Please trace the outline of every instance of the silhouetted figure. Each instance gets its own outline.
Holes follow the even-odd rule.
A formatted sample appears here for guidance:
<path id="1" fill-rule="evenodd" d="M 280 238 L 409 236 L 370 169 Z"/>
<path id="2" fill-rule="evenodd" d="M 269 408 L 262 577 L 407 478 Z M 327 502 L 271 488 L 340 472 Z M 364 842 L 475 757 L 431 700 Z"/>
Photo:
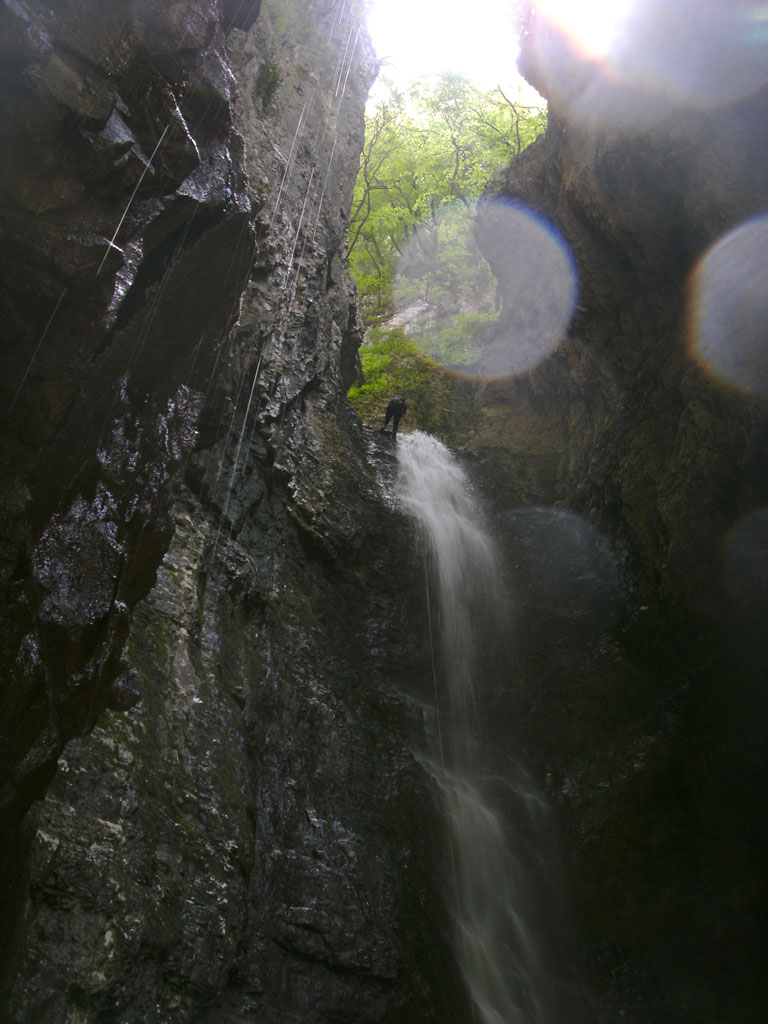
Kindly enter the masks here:
<path id="1" fill-rule="evenodd" d="M 387 405 L 384 424 L 380 431 L 385 432 L 390 420 L 392 420 L 392 438 L 396 439 L 398 429 L 400 421 L 407 411 L 407 400 L 401 396 L 394 396 Z"/>

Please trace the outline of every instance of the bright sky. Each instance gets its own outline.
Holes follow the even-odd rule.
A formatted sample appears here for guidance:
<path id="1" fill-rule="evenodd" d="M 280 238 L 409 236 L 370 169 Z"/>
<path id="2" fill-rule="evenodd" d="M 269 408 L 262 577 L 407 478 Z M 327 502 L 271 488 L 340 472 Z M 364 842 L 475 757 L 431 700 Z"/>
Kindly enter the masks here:
<path id="1" fill-rule="evenodd" d="M 538 5 L 544 14 L 564 27 L 585 52 L 591 56 L 607 55 L 620 32 L 622 25 L 634 4 L 634 0 L 572 0 L 539 0 Z"/>
<path id="2" fill-rule="evenodd" d="M 428 74 L 452 71 L 461 72 L 482 88 L 515 84 L 519 80 L 516 68 L 517 47 L 515 5 L 511 0 L 371 0 L 369 27 L 378 56 L 384 61 L 384 74 L 400 83 Z M 626 14 L 633 0 L 538 0 L 543 11 L 561 23 L 587 51 L 595 55 L 606 53 L 616 32 L 617 25 Z"/>
<path id="3" fill-rule="evenodd" d="M 399 83 L 412 80 L 422 75 L 451 71 L 460 72 L 485 89 L 516 80 L 517 41 L 512 6 L 510 0 L 430 0 L 373 0 L 369 20 L 369 27 L 378 56 L 384 61 L 383 73 Z"/>

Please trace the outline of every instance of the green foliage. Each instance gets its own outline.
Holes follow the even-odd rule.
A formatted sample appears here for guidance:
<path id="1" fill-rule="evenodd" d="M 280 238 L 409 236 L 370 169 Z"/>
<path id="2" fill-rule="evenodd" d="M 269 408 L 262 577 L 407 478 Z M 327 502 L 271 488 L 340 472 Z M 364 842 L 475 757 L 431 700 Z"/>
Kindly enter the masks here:
<path id="1" fill-rule="evenodd" d="M 365 423 L 380 426 L 388 400 L 397 393 L 407 396 L 409 408 L 400 430 L 419 428 L 448 440 L 467 440 L 475 424 L 480 384 L 445 368 L 470 368 L 493 333 L 496 316 L 496 283 L 475 246 L 472 231 L 475 203 L 491 176 L 546 128 L 546 112 L 513 102 L 499 90 L 481 91 L 458 75 L 445 75 L 435 81 L 418 83 L 405 95 L 394 90 L 366 117 L 366 137 L 353 201 L 349 246 L 351 270 L 357 284 L 368 325 L 383 324 L 397 308 L 409 308 L 410 337 L 401 329 L 385 331 L 371 327 L 360 353 L 364 379 L 348 393 L 351 403 Z M 410 317 L 413 309 L 423 310 L 423 316 Z"/>
<path id="2" fill-rule="evenodd" d="M 493 336 L 497 318 L 496 314 L 477 313 L 473 314 L 459 314 L 452 318 L 450 325 L 439 330 L 426 334 L 420 341 L 421 347 L 428 356 L 447 366 L 457 368 L 470 368 L 478 359 L 486 342 L 490 341 Z"/>
<path id="3" fill-rule="evenodd" d="M 367 322 L 378 323 L 393 312 L 396 288 L 401 302 L 417 299 L 439 305 L 451 304 L 457 294 L 491 294 L 493 287 L 488 271 L 471 244 L 472 207 L 493 172 L 523 150 L 546 126 L 546 112 L 513 102 L 499 90 L 481 91 L 457 74 L 413 85 L 407 95 L 394 91 L 366 117 L 366 137 L 352 208 L 349 251 L 351 271 L 357 283 Z"/>
<path id="4" fill-rule="evenodd" d="M 281 81 L 282 77 L 280 69 L 274 62 L 271 57 L 267 54 L 259 68 L 256 78 L 256 92 L 260 97 L 262 106 L 265 110 L 269 105 Z"/>
<path id="5" fill-rule="evenodd" d="M 300 18 L 299 4 L 294 0 L 282 0 L 277 4 L 265 5 L 266 9 L 261 15 L 263 20 L 271 17 L 273 30 L 279 37 L 291 39 L 296 35 L 295 30 Z"/>
<path id="6" fill-rule="evenodd" d="M 372 327 L 360 351 L 364 382 L 350 390 L 349 397 L 352 406 L 363 421 L 372 426 L 382 425 L 387 402 L 396 394 L 407 396 L 409 407 L 401 425 L 401 431 L 420 429 L 448 440 L 460 437 L 465 439 L 471 431 L 476 415 L 477 386 L 474 381 L 463 379 L 445 369 L 426 356 L 400 328 L 385 332 Z"/>

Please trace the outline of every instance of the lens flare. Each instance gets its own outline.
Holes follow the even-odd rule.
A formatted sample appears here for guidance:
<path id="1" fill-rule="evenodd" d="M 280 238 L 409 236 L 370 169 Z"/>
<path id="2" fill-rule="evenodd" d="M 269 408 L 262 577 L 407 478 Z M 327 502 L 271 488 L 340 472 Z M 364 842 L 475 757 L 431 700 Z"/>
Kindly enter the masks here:
<path id="1" fill-rule="evenodd" d="M 719 240 L 704 256 L 693 274 L 689 291 L 689 348 L 693 357 L 718 377 L 738 387 L 768 395 L 768 217 L 763 216 L 742 224 Z"/>
<path id="2" fill-rule="evenodd" d="M 480 250 L 488 261 L 498 281 L 503 303 L 503 309 L 495 335 L 485 347 L 478 368 L 482 374 L 495 376 L 520 374 L 531 369 L 557 348 L 563 339 L 577 302 L 578 288 L 576 269 L 569 247 L 550 223 L 522 205 L 497 201 L 480 204 L 475 224 L 475 235 Z"/>
<path id="3" fill-rule="evenodd" d="M 764 4 L 734 0 L 644 0 L 634 9 L 617 62 L 620 73 L 630 82 L 653 89 L 660 89 L 672 97 L 698 107 L 716 106 L 730 102 L 753 91 L 768 80 L 768 11 Z"/>
<path id="4" fill-rule="evenodd" d="M 748 0 L 636 0 L 603 6 L 604 15 L 585 5 L 562 0 L 539 0 L 536 6 L 540 16 L 528 45 L 529 59 L 542 71 L 549 100 L 570 119 L 616 130 L 638 130 L 667 117 L 671 108 L 682 106 L 705 109 L 719 108 L 749 95 L 768 82 L 768 5 Z M 592 19 L 601 27 L 597 32 Z"/>
<path id="5" fill-rule="evenodd" d="M 486 376 L 509 376 L 529 371 L 562 342 L 577 299 L 577 276 L 568 246 L 548 222 L 523 206 L 499 201 L 488 201 L 473 207 L 450 207 L 416 229 L 401 253 L 395 283 L 396 314 L 391 325 L 403 327 L 431 358 L 461 372 Z"/>
<path id="6" fill-rule="evenodd" d="M 471 372 L 481 352 L 482 342 L 497 318 L 496 283 L 487 262 L 480 253 L 472 231 L 475 206 L 445 206 L 437 215 L 418 226 L 402 250 L 395 277 L 394 294 L 396 313 L 392 322 L 394 326 L 403 326 L 429 357 L 455 369 Z"/>
<path id="7" fill-rule="evenodd" d="M 568 0 L 538 0 L 536 7 L 545 18 L 559 26 L 579 47 L 586 55 L 595 56 L 609 53 L 615 44 L 635 0 L 582 0 L 578 3 Z"/>
<path id="8" fill-rule="evenodd" d="M 576 513 L 562 508 L 533 506 L 508 511 L 503 528 L 506 542 L 515 559 L 517 584 L 521 587 L 527 609 L 547 608 L 549 615 L 562 615 L 585 622 L 589 619 L 603 628 L 610 628 L 616 624 L 622 612 L 625 595 L 624 577 L 617 555 L 608 539 L 590 522 Z"/>

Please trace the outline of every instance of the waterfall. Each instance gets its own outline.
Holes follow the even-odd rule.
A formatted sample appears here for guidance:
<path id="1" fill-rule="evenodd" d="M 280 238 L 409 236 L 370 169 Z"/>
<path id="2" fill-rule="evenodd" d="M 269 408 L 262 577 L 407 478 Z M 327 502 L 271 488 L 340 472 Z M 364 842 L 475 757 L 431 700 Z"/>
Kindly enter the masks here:
<path id="1" fill-rule="evenodd" d="M 482 728 L 481 684 L 509 627 L 508 605 L 499 569 L 500 556 L 487 530 L 466 474 L 448 449 L 436 439 L 417 431 L 398 438 L 399 496 L 405 508 L 416 521 L 425 541 L 428 571 L 427 589 L 434 671 L 437 729 L 436 774 L 443 792 L 449 836 L 449 898 L 455 917 L 455 948 L 473 1004 L 473 1018 L 483 1024 L 543 1024 L 554 1020 L 550 1009 L 552 981 L 544 967 L 530 922 L 537 913 L 526 855 L 516 851 L 516 840 L 527 852 L 536 841 L 537 821 L 547 814 L 545 806 L 522 778 L 504 780 L 515 804 L 524 810 L 513 833 L 508 814 L 502 814 L 489 795 L 500 787 L 490 770 Z"/>

